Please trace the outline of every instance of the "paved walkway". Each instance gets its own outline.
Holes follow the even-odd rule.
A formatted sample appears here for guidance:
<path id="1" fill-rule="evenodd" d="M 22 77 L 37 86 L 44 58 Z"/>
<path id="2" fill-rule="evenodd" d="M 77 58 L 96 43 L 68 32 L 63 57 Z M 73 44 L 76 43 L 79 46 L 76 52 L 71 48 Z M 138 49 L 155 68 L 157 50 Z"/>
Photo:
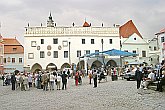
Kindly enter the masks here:
<path id="1" fill-rule="evenodd" d="M 22 91 L 18 90 L 16 91 L 12 91 L 10 86 L 0 86 L 0 110 L 139 110 L 165 110 L 165 92 L 160 93 L 152 90 L 143 90 L 141 89 L 137 90 L 136 87 L 136 82 L 134 81 L 128 81 L 119 79 L 118 81 L 111 81 L 109 77 L 107 82 L 103 82 L 99 83 L 97 88 L 93 88 L 93 85 L 89 85 L 88 82 L 88 78 L 83 78 L 83 84 L 77 87 L 74 84 L 74 79 L 69 79 L 69 83 L 68 88 L 67 90 L 63 90 L 57 91 L 58 90 L 50 91 L 44 91 L 40 89 L 33 88 L 29 91 Z"/>

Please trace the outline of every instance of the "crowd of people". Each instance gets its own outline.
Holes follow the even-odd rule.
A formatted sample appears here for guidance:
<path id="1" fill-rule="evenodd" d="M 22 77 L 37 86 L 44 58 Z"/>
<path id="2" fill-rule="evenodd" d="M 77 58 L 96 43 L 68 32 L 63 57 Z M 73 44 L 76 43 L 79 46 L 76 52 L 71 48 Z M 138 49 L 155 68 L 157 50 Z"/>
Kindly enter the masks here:
<path id="1" fill-rule="evenodd" d="M 135 72 L 135 79 L 137 82 L 137 89 L 142 88 L 146 89 L 144 90 L 148 89 L 148 87 L 149 85 L 154 83 L 155 81 L 157 88 L 156 86 L 156 91 L 162 92 L 163 90 L 162 86 L 165 85 L 165 64 L 163 64 L 160 69 L 155 69 L 155 70 L 152 68 L 147 70 L 145 67 L 141 69 L 142 68 L 138 67 L 137 68 Z"/>
<path id="2" fill-rule="evenodd" d="M 15 73 L 7 73 L 2 75 L 2 80 L 3 86 L 6 86 L 11 85 L 13 90 L 29 91 L 31 87 L 34 87 L 38 89 L 43 89 L 43 91 L 53 90 L 57 89 L 58 90 L 66 90 L 67 88 L 67 81 L 70 77 L 75 80 L 75 85 L 77 86 L 82 84 L 82 78 L 88 75 L 89 80 L 89 84 L 92 84 L 92 80 L 93 82 L 93 87 L 96 88 L 97 86 L 97 80 L 99 79 L 99 82 L 104 76 L 105 78 L 105 71 L 100 69 L 95 69 L 95 68 L 88 71 L 87 75 L 83 75 L 85 74 L 83 72 L 78 70 L 77 72 L 73 73 L 69 69 L 67 70 L 59 71 L 53 70 L 55 71 L 39 71 L 35 73 L 31 73 L 29 72 L 25 73 L 21 72 Z M 100 74 L 100 77 L 98 79 L 98 73 L 101 72 L 103 75 Z M 104 71 L 104 75 L 103 73 Z"/>
<path id="3" fill-rule="evenodd" d="M 12 90 L 16 90 L 20 89 L 22 91 L 29 91 L 31 87 L 34 87 L 38 89 L 43 89 L 43 91 L 54 90 L 55 90 L 55 87 L 58 90 L 66 90 L 68 81 L 67 81 L 70 77 L 75 80 L 75 86 L 81 85 L 82 83 L 82 78 L 85 76 L 83 72 L 82 71 L 78 71 L 74 73 L 68 69 L 68 70 L 63 69 L 65 70 L 61 71 L 55 71 L 57 70 L 51 71 L 39 71 L 35 73 L 20 73 L 20 72 L 12 74 L 8 73 L 3 75 L 2 78 L 3 82 L 3 86 L 13 85 L 12 86 Z M 148 86 L 154 82 L 157 81 L 157 88 L 156 90 L 161 92 L 163 91 L 162 86 L 165 85 L 165 65 L 164 63 L 160 69 L 155 71 L 155 70 L 151 68 L 152 69 L 147 70 L 146 67 L 141 68 L 143 67 L 142 66 L 138 67 L 136 67 L 135 75 L 135 79 L 137 82 L 137 89 L 141 88 L 148 89 Z M 97 86 L 97 82 L 99 82 L 103 79 L 106 79 L 107 76 L 117 75 L 120 76 L 123 74 L 123 69 L 118 68 L 114 68 L 106 69 L 102 67 L 98 68 L 95 68 L 88 70 L 87 74 L 89 79 L 89 84 L 92 84 L 92 79 L 93 81 L 93 87 L 96 88 Z M 127 69 L 127 71 L 130 71 L 130 69 Z"/>

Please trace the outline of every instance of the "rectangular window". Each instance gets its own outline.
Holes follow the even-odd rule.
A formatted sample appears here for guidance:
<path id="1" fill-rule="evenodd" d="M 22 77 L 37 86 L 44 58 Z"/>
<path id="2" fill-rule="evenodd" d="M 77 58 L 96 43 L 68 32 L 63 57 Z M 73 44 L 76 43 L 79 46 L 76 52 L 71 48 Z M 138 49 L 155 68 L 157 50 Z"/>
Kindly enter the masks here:
<path id="1" fill-rule="evenodd" d="M 36 41 L 31 41 L 31 47 L 36 47 L 37 43 L 36 45 Z"/>
<path id="2" fill-rule="evenodd" d="M 154 51 L 158 50 L 156 49 L 158 48 L 154 47 Z"/>
<path id="3" fill-rule="evenodd" d="M 64 41 L 66 40 L 62 41 L 63 45 L 63 47 L 67 47 L 68 45 L 68 41 Z"/>
<path id="4" fill-rule="evenodd" d="M 94 39 L 91 39 L 91 44 L 94 44 Z"/>
<path id="5" fill-rule="evenodd" d="M 86 50 L 86 54 L 90 54 L 90 50 Z"/>
<path id="6" fill-rule="evenodd" d="M 44 39 L 41 39 L 41 44 L 44 44 Z"/>
<path id="7" fill-rule="evenodd" d="M 11 58 L 9 56 L 7 59 L 7 62 L 11 62 Z"/>
<path id="8" fill-rule="evenodd" d="M 6 58 L 4 58 L 4 63 L 6 63 Z"/>
<path id="9" fill-rule="evenodd" d="M 12 63 L 15 63 L 15 58 L 12 58 Z"/>
<path id="10" fill-rule="evenodd" d="M 68 58 L 68 51 L 64 51 L 64 58 Z"/>
<path id="11" fill-rule="evenodd" d="M 142 51 L 142 57 L 146 57 L 146 51 Z"/>
<path id="12" fill-rule="evenodd" d="M 28 59 L 34 59 L 34 54 L 32 53 L 28 53 Z"/>
<path id="13" fill-rule="evenodd" d="M 23 62 L 21 57 L 20 59 L 19 57 L 19 63 L 22 63 Z"/>
<path id="14" fill-rule="evenodd" d="M 45 54 L 44 51 L 40 51 L 40 58 L 45 58 Z"/>
<path id="15" fill-rule="evenodd" d="M 53 39 L 53 44 L 58 44 L 58 39 L 56 38 Z"/>
<path id="16" fill-rule="evenodd" d="M 13 48 L 13 51 L 16 51 L 17 49 L 18 48 Z"/>
<path id="17" fill-rule="evenodd" d="M 136 53 L 136 50 L 133 50 L 133 53 Z"/>
<path id="18" fill-rule="evenodd" d="M 94 56 L 99 56 L 99 50 L 95 50 L 95 53 L 98 53 Z"/>
<path id="19" fill-rule="evenodd" d="M 54 58 L 58 58 L 58 51 L 54 51 Z"/>
<path id="20" fill-rule="evenodd" d="M 85 39 L 82 39 L 82 44 L 85 44 Z"/>
<path id="21" fill-rule="evenodd" d="M 109 39 L 109 43 L 112 44 L 112 39 Z"/>
<path id="22" fill-rule="evenodd" d="M 77 50 L 77 57 L 80 57 L 81 55 L 81 50 Z"/>
<path id="23" fill-rule="evenodd" d="M 161 37 L 161 42 L 164 42 L 164 37 L 165 36 Z"/>

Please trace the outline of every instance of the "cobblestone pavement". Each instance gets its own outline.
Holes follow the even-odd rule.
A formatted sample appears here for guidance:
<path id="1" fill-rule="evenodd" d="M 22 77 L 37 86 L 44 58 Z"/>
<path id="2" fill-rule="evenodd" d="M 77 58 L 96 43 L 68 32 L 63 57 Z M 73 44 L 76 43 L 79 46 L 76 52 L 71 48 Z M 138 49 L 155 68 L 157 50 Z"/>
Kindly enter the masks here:
<path id="1" fill-rule="evenodd" d="M 10 86 L 0 86 L 0 110 L 139 110 L 165 110 L 165 92 L 160 93 L 152 90 L 143 90 L 141 89 L 137 90 L 136 87 L 136 82 L 134 81 L 128 81 L 119 79 L 118 81 L 111 81 L 109 77 L 107 82 L 103 81 L 99 83 L 97 88 L 93 88 L 93 85 L 89 85 L 88 82 L 88 78 L 83 78 L 83 84 L 76 87 L 74 84 L 74 79 L 69 79 L 68 88 L 67 90 L 63 90 L 57 91 L 58 90 L 50 91 L 44 91 L 40 89 L 33 88 L 29 91 L 22 91 L 18 90 L 16 91 L 12 91 Z"/>

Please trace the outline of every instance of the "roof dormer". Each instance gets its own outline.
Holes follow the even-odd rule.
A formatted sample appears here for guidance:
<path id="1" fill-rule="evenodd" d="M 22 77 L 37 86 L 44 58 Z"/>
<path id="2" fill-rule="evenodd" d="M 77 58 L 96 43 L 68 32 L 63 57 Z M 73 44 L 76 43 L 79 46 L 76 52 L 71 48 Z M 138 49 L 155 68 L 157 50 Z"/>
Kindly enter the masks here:
<path id="1" fill-rule="evenodd" d="M 91 25 L 87 22 L 85 21 L 83 25 L 83 27 L 90 27 Z"/>

